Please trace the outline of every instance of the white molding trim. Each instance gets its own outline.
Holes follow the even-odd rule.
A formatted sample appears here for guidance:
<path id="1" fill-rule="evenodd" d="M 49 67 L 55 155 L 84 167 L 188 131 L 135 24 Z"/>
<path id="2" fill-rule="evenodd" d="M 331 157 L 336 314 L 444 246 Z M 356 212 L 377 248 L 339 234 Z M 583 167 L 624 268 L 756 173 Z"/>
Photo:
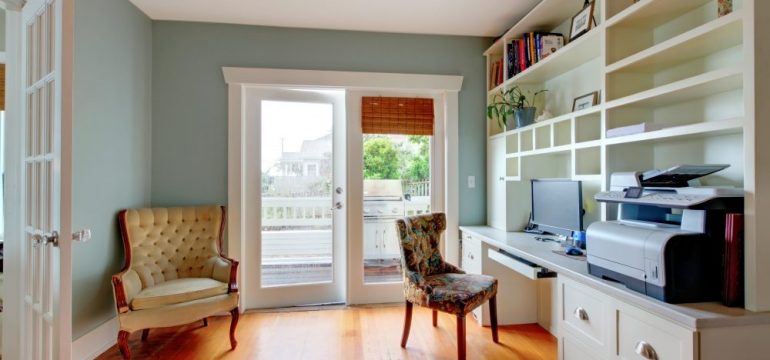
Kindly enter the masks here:
<path id="1" fill-rule="evenodd" d="M 224 79 L 228 86 L 228 238 L 228 254 L 241 262 L 239 274 L 239 284 L 241 288 L 241 307 L 244 311 L 251 301 L 247 298 L 249 282 L 245 279 L 250 275 L 243 270 L 247 268 L 245 263 L 249 258 L 245 252 L 245 235 L 260 232 L 258 222 L 245 220 L 247 205 L 242 198 L 250 195 L 245 192 L 245 175 L 243 169 L 245 158 L 245 129 L 244 124 L 246 120 L 245 95 L 249 88 L 259 87 L 326 88 L 344 89 L 348 91 L 358 90 L 391 91 L 443 97 L 444 129 L 444 194 L 443 204 L 447 217 L 447 230 L 445 234 L 445 254 L 448 261 L 459 265 L 459 188 L 458 167 L 459 115 L 458 94 L 462 86 L 463 76 L 443 75 L 326 71 L 284 69 L 222 67 Z"/>
<path id="2" fill-rule="evenodd" d="M 446 75 L 405 74 L 391 73 L 356 72 L 303 70 L 258 68 L 244 68 L 222 67 L 226 84 L 269 86 L 329 87 L 351 89 L 387 89 L 405 91 L 425 90 L 438 92 L 451 91 L 460 91 L 462 84 L 463 76 Z"/>
<path id="3" fill-rule="evenodd" d="M 94 359 L 106 351 L 111 347 L 116 344 L 116 339 L 119 328 L 119 322 L 117 317 L 112 318 L 88 333 L 73 341 L 72 348 L 72 360 L 90 360 Z"/>

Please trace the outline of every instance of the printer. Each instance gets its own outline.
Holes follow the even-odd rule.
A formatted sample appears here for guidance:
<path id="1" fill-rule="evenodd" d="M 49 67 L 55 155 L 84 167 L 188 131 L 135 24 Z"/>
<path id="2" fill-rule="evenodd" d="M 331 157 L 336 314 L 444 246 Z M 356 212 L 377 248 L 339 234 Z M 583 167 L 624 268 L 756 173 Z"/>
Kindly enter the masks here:
<path id="1" fill-rule="evenodd" d="M 617 220 L 596 222 L 587 228 L 587 256 L 588 270 L 591 275 L 620 282 L 630 289 L 668 303 L 683 303 L 719 300 L 722 277 L 726 213 L 743 213 L 743 190 L 732 187 L 700 187 L 697 178 L 723 170 L 730 165 L 679 165 L 667 169 L 642 172 L 612 173 L 610 179 L 610 191 L 597 193 L 594 199 L 608 204 L 608 214 L 617 211 Z"/>

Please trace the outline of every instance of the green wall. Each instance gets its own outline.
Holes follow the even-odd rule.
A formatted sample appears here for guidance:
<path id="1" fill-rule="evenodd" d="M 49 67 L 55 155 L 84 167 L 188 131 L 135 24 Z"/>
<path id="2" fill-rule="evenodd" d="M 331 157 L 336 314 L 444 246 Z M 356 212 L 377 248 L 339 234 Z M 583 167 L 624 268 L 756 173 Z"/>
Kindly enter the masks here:
<path id="1" fill-rule="evenodd" d="M 226 204 L 227 198 L 227 92 L 221 70 L 222 66 L 254 67 L 459 75 L 465 76 L 459 100 L 460 118 L 459 125 L 460 224 L 485 224 L 485 84 L 483 52 L 491 42 L 489 38 L 471 37 L 414 35 L 296 29 L 218 24 L 158 21 L 153 23 L 152 204 L 157 206 L 214 203 Z M 477 188 L 467 189 L 467 175 L 475 175 Z"/>
<path id="2" fill-rule="evenodd" d="M 152 22 L 126 0 L 76 0 L 75 9 L 73 132 L 73 229 L 91 228 L 94 236 L 90 242 L 74 245 L 73 280 L 73 339 L 78 338 L 116 315 L 109 277 L 122 268 L 123 252 L 117 228 L 116 215 L 118 210 L 126 207 L 147 206 L 150 201 L 151 59 Z"/>

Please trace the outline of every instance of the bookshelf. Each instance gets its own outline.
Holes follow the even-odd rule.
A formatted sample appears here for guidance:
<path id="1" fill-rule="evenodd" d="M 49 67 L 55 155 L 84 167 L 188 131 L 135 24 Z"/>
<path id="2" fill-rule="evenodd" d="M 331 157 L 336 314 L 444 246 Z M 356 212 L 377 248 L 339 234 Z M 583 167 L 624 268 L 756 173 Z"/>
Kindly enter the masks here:
<path id="1" fill-rule="evenodd" d="M 749 249 L 770 253 L 770 249 L 756 233 L 763 225 L 756 214 L 767 214 L 770 208 L 752 200 L 759 188 L 767 192 L 768 182 L 760 184 L 760 176 L 770 171 L 769 165 L 759 161 L 760 149 L 766 149 L 763 135 L 754 132 L 767 126 L 757 120 L 768 94 L 760 96 L 759 91 L 768 88 L 757 77 L 767 62 L 768 49 L 761 51 L 757 48 L 767 21 L 758 21 L 759 0 L 733 0 L 733 12 L 720 17 L 717 13 L 717 0 L 597 0 L 595 7 L 596 26 L 592 30 L 513 77 L 506 70 L 504 82 L 498 86 L 488 86 L 487 99 L 502 90 L 516 86 L 531 90 L 547 89 L 545 99 L 537 104 L 539 116 L 546 108 L 554 117 L 523 128 L 500 128 L 495 121 L 486 120 L 489 144 L 488 163 L 488 211 L 496 220 L 488 225 L 508 231 L 520 231 L 529 217 L 529 179 L 549 177 L 564 177 L 583 181 L 585 201 L 591 202 L 595 193 L 609 188 L 609 174 L 619 171 L 633 171 L 667 167 L 682 163 L 723 163 L 731 165 L 729 169 L 703 179 L 704 185 L 724 185 L 742 187 L 746 190 L 747 231 L 745 238 L 747 253 L 746 264 L 747 310 L 770 311 L 770 286 L 760 280 L 770 269 L 756 254 L 749 254 Z M 580 0 L 544 0 L 493 43 L 484 54 L 489 61 L 507 60 L 506 44 L 528 32 L 563 33 L 568 40 L 571 18 L 583 7 Z M 617 137 L 607 137 L 608 130 L 643 122 L 658 125 L 663 129 Z M 587 205 L 586 223 L 615 218 L 614 208 L 595 203 Z M 599 90 L 599 105 L 572 112 L 573 98 Z M 495 179 L 489 174 L 502 174 Z"/>

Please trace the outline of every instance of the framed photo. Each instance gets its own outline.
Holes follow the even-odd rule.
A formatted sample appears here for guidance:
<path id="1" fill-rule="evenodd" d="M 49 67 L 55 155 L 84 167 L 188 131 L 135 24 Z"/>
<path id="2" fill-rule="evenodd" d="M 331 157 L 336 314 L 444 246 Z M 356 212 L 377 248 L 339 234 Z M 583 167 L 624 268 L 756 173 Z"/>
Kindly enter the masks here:
<path id="1" fill-rule="evenodd" d="M 595 5 L 595 1 L 591 1 L 589 5 L 584 8 L 573 17 L 571 23 L 570 42 L 591 30 L 593 26 L 594 9 Z"/>
<path id="2" fill-rule="evenodd" d="M 573 102 L 573 106 L 572 111 L 577 111 L 589 108 L 598 104 L 598 99 L 599 95 L 598 91 L 596 91 L 591 93 L 575 98 Z"/>

